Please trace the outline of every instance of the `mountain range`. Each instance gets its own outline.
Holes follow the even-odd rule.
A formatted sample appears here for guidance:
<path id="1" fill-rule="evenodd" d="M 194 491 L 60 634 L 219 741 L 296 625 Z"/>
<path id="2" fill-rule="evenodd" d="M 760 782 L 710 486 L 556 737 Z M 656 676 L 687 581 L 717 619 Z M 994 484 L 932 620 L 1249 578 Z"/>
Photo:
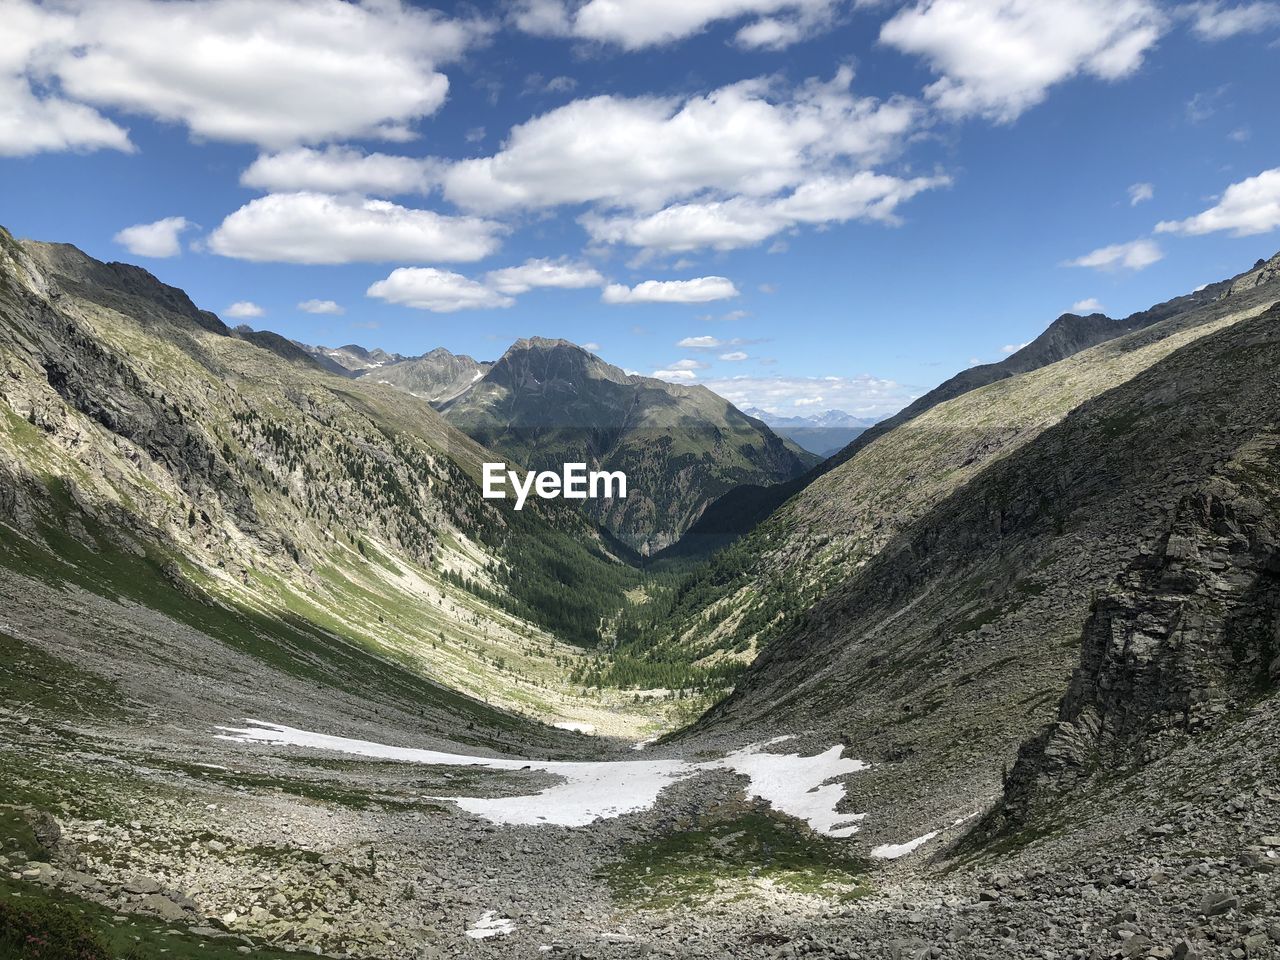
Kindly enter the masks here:
<path id="1" fill-rule="evenodd" d="M 701 386 L 685 386 L 627 373 L 571 342 L 536 337 L 516 341 L 496 362 L 483 362 L 439 348 L 413 358 L 352 345 L 336 348 L 297 345 L 325 367 L 346 376 L 393 386 L 431 403 L 451 423 L 480 444 L 532 470 L 559 469 L 564 462 L 584 461 L 593 469 L 622 470 L 632 479 L 626 501 L 586 503 L 589 516 L 635 550 L 647 555 L 674 543 L 712 500 L 741 484 L 769 484 L 795 477 L 820 459 L 785 430 L 776 432 Z M 823 441 L 848 434 L 847 425 L 834 411 L 821 426 Z"/>
<path id="2" fill-rule="evenodd" d="M 742 412 L 765 423 L 776 433 L 794 442 L 805 449 L 825 459 L 841 450 L 867 429 L 875 425 L 879 418 L 856 417 L 842 411 L 833 409 L 809 416 L 784 416 L 775 414 L 757 407 L 749 407 Z"/>
<path id="3" fill-rule="evenodd" d="M 1125 319 L 1066 314 L 1004 362 L 964 370 L 820 462 L 712 392 L 630 375 L 567 341 L 522 338 L 491 365 L 438 350 L 420 357 L 304 346 L 269 332 L 232 328 L 144 270 L 0 233 L 0 780 L 0 945 L 74 941 L 81 957 L 329 954 L 389 958 L 467 954 L 752 957 L 1268 957 L 1280 950 L 1280 789 L 1280 257 Z M 592 511 L 540 500 L 522 510 L 480 496 L 480 464 L 502 458 L 534 467 L 572 458 L 627 471 L 641 496 Z"/>

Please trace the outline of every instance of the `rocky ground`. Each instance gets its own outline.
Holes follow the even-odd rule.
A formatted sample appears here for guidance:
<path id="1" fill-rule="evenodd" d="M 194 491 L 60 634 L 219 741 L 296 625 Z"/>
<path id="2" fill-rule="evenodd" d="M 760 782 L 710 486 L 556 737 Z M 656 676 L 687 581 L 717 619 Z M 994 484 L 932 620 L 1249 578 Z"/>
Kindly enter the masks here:
<path id="1" fill-rule="evenodd" d="M 761 813 L 742 803 L 741 783 L 724 772 L 677 785 L 652 810 L 583 827 L 499 827 L 461 812 L 439 797 L 525 794 L 546 785 L 546 774 L 433 767 L 362 759 L 296 748 L 238 744 L 214 739 L 212 727 L 130 719 L 89 727 L 7 708 L 0 715 L 4 850 L 0 871 L 7 894 L 31 897 L 53 888 L 142 919 L 142 929 L 177 932 L 169 942 L 221 944 L 243 953 L 311 951 L 333 956 L 408 958 L 445 956 L 704 957 L 1272 957 L 1280 955 L 1280 800 L 1277 704 L 1264 702 L 1135 772 L 1095 783 L 1053 817 L 981 848 L 963 839 L 964 825 L 894 862 L 867 862 L 861 837 L 804 848 L 799 866 L 789 854 L 805 830 L 785 826 L 772 850 L 736 849 L 737 825 Z M 710 836 L 707 848 L 671 844 L 673 837 Z M 477 939 L 467 933 L 506 928 L 511 931 Z"/>

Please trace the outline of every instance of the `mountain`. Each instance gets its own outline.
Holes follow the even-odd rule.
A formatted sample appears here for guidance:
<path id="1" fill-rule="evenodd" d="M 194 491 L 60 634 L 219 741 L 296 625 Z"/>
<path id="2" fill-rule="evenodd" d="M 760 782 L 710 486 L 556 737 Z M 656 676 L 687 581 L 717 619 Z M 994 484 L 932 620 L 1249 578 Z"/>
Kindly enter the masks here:
<path id="1" fill-rule="evenodd" d="M 807 417 L 796 416 L 788 417 L 776 415 L 757 407 L 752 407 L 743 411 L 748 415 L 763 421 L 777 434 L 792 441 L 806 450 L 825 458 L 836 453 L 877 422 L 877 418 L 859 418 L 838 410 L 829 410 Z"/>
<path id="2" fill-rule="evenodd" d="M 1247 292 L 1239 284 L 1252 275 L 1269 285 L 1275 277 L 1263 270 L 1266 261 L 1259 261 L 1253 269 L 1234 278 L 1208 285 L 1117 321 L 1099 313 L 1083 316 L 1068 313 L 1060 316 L 1031 342 L 997 363 L 976 365 L 963 370 L 920 397 L 899 412 L 868 427 L 847 445 L 803 476 L 770 487 L 742 486 L 709 505 L 697 523 L 687 531 L 683 541 L 667 552 L 671 555 L 704 555 L 732 541 L 752 529 L 787 500 L 885 434 L 945 402 L 985 386 L 1043 368 L 1095 346 L 1160 323 L 1177 316 L 1211 306 L 1219 297 Z"/>
<path id="3" fill-rule="evenodd" d="M 296 343 L 300 348 L 318 361 L 322 366 L 335 372 L 343 372 L 351 376 L 359 376 L 371 371 L 380 370 L 390 365 L 409 359 L 394 353 L 389 353 L 379 348 L 371 350 L 355 344 L 334 348 Z"/>
<path id="4" fill-rule="evenodd" d="M 470 439 L 426 401 L 364 375 L 351 378 L 279 335 L 232 328 L 147 272 L 0 232 L 0 931 L 0 954 L 83 957 L 362 956 L 518 956 L 891 957 L 1270 957 L 1280 943 L 1273 904 L 1280 898 L 1280 429 L 1280 256 L 1155 321 L 944 399 L 855 448 L 733 545 L 706 561 L 636 566 L 576 508 L 535 500 L 522 511 L 480 497 L 479 465 L 501 454 Z M 580 443 L 629 449 L 614 404 L 632 401 L 660 439 L 694 428 L 708 476 L 735 441 L 787 446 L 711 393 L 634 378 L 561 341 L 521 341 L 445 411 L 470 411 L 480 397 L 521 413 L 533 453 L 574 435 L 531 414 L 572 409 Z"/>
<path id="5" fill-rule="evenodd" d="M 455 398 L 478 382 L 494 365 L 490 362 L 479 362 L 466 355 L 456 355 L 444 348 L 437 348 L 419 357 L 402 358 L 374 370 L 366 371 L 363 375 L 381 383 L 394 386 L 439 406 Z"/>
<path id="6" fill-rule="evenodd" d="M 695 520 L 709 501 L 740 484 L 770 483 L 799 475 L 816 459 L 787 444 L 762 423 L 747 416 L 703 386 L 686 386 L 629 374 L 568 341 L 537 338 L 518 340 L 472 387 L 438 407 L 446 419 L 477 442 L 530 469 L 560 469 L 565 462 L 587 462 L 592 469 L 622 470 L 628 477 L 627 499 L 585 501 L 588 514 L 626 543 L 645 554 L 672 543 Z"/>
<path id="7" fill-rule="evenodd" d="M 96 261 L 71 246 L 18 241 L 0 231 L 0 606 L 3 634 L 31 636 L 81 662 L 94 662 L 148 636 L 137 683 L 155 682 L 162 664 L 190 662 L 191 710 L 225 719 L 229 697 L 243 715 L 280 711 L 272 690 L 291 691 L 299 704 L 323 688 L 324 702 L 355 717 L 371 717 L 374 704 L 430 737 L 496 742 L 514 732 L 548 746 L 558 741 L 527 717 L 586 722 L 606 730 L 628 711 L 566 697 L 547 683 L 572 671 L 639 577 L 603 536 L 571 508 L 541 501 L 519 513 L 480 496 L 480 463 L 495 457 L 449 425 L 425 402 L 374 381 L 333 375 L 293 343 L 269 333 L 237 332 L 140 268 Z M 226 675 L 243 679 L 228 691 Z"/>
<path id="8" fill-rule="evenodd" d="M 843 568 L 802 615 L 777 622 L 769 641 L 726 698 L 688 736 L 727 730 L 772 735 L 783 725 L 843 738 L 876 763 L 857 794 L 869 843 L 937 833 L 959 837 L 955 824 L 1003 798 L 988 837 L 996 852 L 1031 843 L 1054 852 L 1035 859 L 1066 875 L 1104 863 L 1143 863 L 1143 874 L 1175 870 L 1217 831 L 1228 857 L 1265 856 L 1257 838 L 1280 796 L 1258 792 L 1280 758 L 1276 694 L 1280 684 L 1280 569 L 1275 520 L 1280 499 L 1280 306 L 1270 282 L 1236 285 L 1198 325 L 1155 339 L 1155 327 L 1033 373 L 1038 395 L 1079 384 L 1086 367 L 1124 356 L 1139 364 L 1020 442 L 1007 442 L 1016 424 L 1001 425 L 1005 448 L 885 532 L 882 543 Z M 1023 402 L 1014 377 L 934 409 L 986 399 L 1009 415 Z M 884 469 L 874 450 L 903 432 L 901 426 L 847 461 L 844 468 Z M 934 464 L 944 446 L 980 440 L 973 425 L 932 437 Z M 1177 908 L 1194 910 L 1216 888 L 1193 885 Z M 831 486 L 829 506 L 844 514 L 845 490 Z M 813 530 L 832 530 L 831 509 Z M 981 830 L 967 849 L 984 849 Z M 1139 360 L 1161 342 L 1158 359 Z"/>
<path id="9" fill-rule="evenodd" d="M 906 530 L 987 469 L 1034 441 L 1086 402 L 1129 381 L 1199 339 L 1254 318 L 1280 300 L 1280 279 L 1273 275 L 1280 256 L 1239 276 L 1189 298 L 1179 298 L 1181 311 L 1154 309 L 1165 318 L 1020 374 L 1002 377 L 896 420 L 896 426 L 877 425 L 836 458 L 804 478 L 807 482 L 747 535 L 690 571 L 666 601 L 636 613 L 640 621 L 626 630 L 638 657 L 663 664 L 683 656 L 695 664 L 735 660 L 743 665 L 795 618 L 886 550 Z"/>

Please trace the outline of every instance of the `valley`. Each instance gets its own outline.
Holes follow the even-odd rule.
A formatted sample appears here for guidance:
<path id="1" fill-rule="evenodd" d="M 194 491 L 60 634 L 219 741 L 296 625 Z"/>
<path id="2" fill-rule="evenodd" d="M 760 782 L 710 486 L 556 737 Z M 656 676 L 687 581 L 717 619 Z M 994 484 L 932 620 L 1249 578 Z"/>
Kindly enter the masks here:
<path id="1" fill-rule="evenodd" d="M 1068 314 L 1002 365 L 966 370 L 821 462 L 710 391 L 628 374 L 566 340 L 520 339 L 492 365 L 440 351 L 413 358 L 353 346 L 328 351 L 224 322 L 142 269 L 0 232 L 0 921 L 38 937 L 80 939 L 85 960 L 138 956 L 571 957 L 1265 957 L 1280 952 L 1280 553 L 1280 256 L 1125 320 Z M 572 461 L 628 473 L 626 501 L 486 499 L 483 464 L 506 459 L 532 471 Z M 756 513 L 759 521 L 709 534 L 700 524 Z"/>

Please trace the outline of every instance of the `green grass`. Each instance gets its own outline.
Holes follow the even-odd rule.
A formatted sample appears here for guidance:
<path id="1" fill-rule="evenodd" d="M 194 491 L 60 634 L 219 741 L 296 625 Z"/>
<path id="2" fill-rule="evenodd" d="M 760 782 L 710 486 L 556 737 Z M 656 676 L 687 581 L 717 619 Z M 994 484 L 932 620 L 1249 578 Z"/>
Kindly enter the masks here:
<path id="1" fill-rule="evenodd" d="M 5 667 L 0 673 L 0 701 L 17 713 L 37 712 L 45 716 L 51 715 L 100 719 L 118 719 L 125 715 L 122 705 L 123 696 L 111 682 L 83 671 L 66 661 L 0 631 L 0 661 Z"/>
<path id="2" fill-rule="evenodd" d="M 204 938 L 148 917 L 118 915 L 104 907 L 74 895 L 0 876 L 0 960 L 201 960 L 242 960 L 236 948 L 243 943 L 236 938 Z M 298 955 L 255 945 L 252 956 L 269 960 L 285 960 Z"/>
<path id="3" fill-rule="evenodd" d="M 793 891 L 841 901 L 868 895 L 867 862 L 849 853 L 842 841 L 822 836 L 793 820 L 774 814 L 755 811 L 722 819 L 703 820 L 659 840 L 627 846 L 620 861 L 605 869 L 603 877 L 615 898 L 644 907 L 661 908 L 698 903 L 719 892 L 738 897 L 750 895 L 753 882 L 766 881 Z"/>
<path id="4" fill-rule="evenodd" d="M 79 511 L 61 481 L 52 480 L 47 484 L 62 521 L 40 523 L 41 543 L 30 540 L 9 527 L 0 524 L 0 565 L 58 588 L 68 582 L 107 599 L 131 601 L 161 613 L 277 669 L 322 686 L 332 687 L 371 699 L 400 699 L 412 705 L 442 707 L 491 729 L 515 730 L 528 723 L 440 686 L 372 652 L 360 638 L 323 629 L 304 617 L 282 611 L 279 616 L 216 605 L 190 582 L 174 580 L 175 560 L 149 546 L 142 556 L 121 547 L 99 524 Z M 73 517 L 87 529 L 93 543 L 85 543 L 70 534 L 65 519 Z"/>

